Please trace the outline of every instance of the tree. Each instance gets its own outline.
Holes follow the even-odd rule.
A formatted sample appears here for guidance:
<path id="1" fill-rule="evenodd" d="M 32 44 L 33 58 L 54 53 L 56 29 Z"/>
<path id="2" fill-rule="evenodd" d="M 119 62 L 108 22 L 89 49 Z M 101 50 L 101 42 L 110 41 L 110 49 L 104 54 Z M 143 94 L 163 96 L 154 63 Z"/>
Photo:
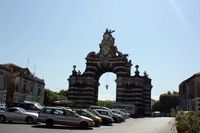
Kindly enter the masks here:
<path id="1" fill-rule="evenodd" d="M 152 111 L 160 111 L 160 101 L 159 100 L 155 102 L 152 106 Z"/>
<path id="2" fill-rule="evenodd" d="M 99 100 L 97 104 L 98 106 L 102 106 L 106 107 L 111 108 L 112 106 L 113 101 L 107 100 L 104 101 L 100 100 Z"/>
<path id="3" fill-rule="evenodd" d="M 179 94 L 176 92 L 171 93 L 169 90 L 167 93 L 163 94 L 161 94 L 159 99 L 160 103 L 160 111 L 164 113 L 170 113 L 170 112 L 172 108 L 175 109 L 178 107 L 179 103 Z"/>
<path id="4" fill-rule="evenodd" d="M 62 93 L 61 94 L 57 92 L 51 91 L 53 90 L 45 89 L 44 94 L 44 105 L 53 105 L 53 102 L 56 101 L 61 100 L 63 100 L 67 97 L 65 95 L 61 95 Z"/>
<path id="5" fill-rule="evenodd" d="M 61 95 L 67 97 L 68 95 L 68 90 L 62 90 L 64 89 L 60 90 L 59 95 Z"/>

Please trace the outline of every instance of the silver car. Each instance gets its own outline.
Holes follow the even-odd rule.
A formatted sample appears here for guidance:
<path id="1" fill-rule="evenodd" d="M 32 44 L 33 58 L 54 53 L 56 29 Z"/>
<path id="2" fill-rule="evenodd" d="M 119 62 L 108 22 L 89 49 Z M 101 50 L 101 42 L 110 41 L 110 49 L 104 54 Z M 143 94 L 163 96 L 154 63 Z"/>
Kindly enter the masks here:
<path id="1" fill-rule="evenodd" d="M 76 126 L 81 126 L 79 127 L 84 128 L 93 127 L 95 124 L 93 120 L 89 118 L 82 116 L 81 116 L 74 112 L 70 109 L 67 109 L 62 107 L 46 107 L 41 110 L 38 117 L 38 122 L 46 123 L 46 126 L 51 127 L 55 124 L 69 125 Z"/>
<path id="2" fill-rule="evenodd" d="M 15 121 L 25 122 L 29 124 L 34 123 L 38 122 L 37 121 L 38 115 L 37 113 L 28 112 L 22 108 L 16 107 L 9 107 L 11 108 L 7 108 L 6 110 L 1 110 L 0 113 L 0 122 L 3 122 L 1 123 L 8 121 L 10 122 Z"/>

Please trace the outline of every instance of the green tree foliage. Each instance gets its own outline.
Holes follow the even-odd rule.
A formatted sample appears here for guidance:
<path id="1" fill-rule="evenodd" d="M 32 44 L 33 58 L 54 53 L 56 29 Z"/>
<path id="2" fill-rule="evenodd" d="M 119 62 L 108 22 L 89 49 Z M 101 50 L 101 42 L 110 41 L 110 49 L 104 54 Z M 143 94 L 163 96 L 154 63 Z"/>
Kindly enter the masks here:
<path id="1" fill-rule="evenodd" d="M 171 117 L 176 117 L 177 113 L 178 115 L 179 108 L 177 107 L 176 109 L 174 108 L 171 109 L 170 114 Z"/>
<path id="2" fill-rule="evenodd" d="M 66 96 L 67 98 L 68 94 L 68 90 L 64 90 L 62 89 L 59 93 L 59 95 Z"/>
<path id="3" fill-rule="evenodd" d="M 45 89 L 44 96 L 44 105 L 53 105 L 54 100 L 55 101 L 62 100 L 66 99 L 66 95 L 67 93 L 63 90 L 59 91 L 61 92 L 57 92 L 47 89 Z"/>
<path id="4" fill-rule="evenodd" d="M 98 106 L 102 106 L 106 107 L 111 108 L 112 106 L 113 101 L 108 100 L 102 101 L 104 100 L 99 100 L 97 104 Z"/>
<path id="5" fill-rule="evenodd" d="M 179 103 L 179 94 L 176 92 L 171 93 L 169 90 L 167 93 L 160 95 L 159 102 L 160 100 L 160 111 L 164 113 L 170 113 L 172 108 L 176 109 L 178 107 Z"/>

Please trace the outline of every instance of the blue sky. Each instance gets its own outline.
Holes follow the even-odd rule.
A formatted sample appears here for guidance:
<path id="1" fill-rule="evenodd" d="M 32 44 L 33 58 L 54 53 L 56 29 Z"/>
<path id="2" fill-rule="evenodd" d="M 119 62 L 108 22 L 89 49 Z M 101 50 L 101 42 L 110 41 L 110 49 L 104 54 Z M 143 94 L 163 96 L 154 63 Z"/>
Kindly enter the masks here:
<path id="1" fill-rule="evenodd" d="M 79 71 L 84 72 L 86 64 L 85 58 L 89 52 L 93 51 L 98 52 L 102 36 L 106 28 L 116 30 L 113 34 L 117 46 L 119 51 L 129 54 L 129 58 L 133 64 L 131 73 L 134 74 L 136 63 L 141 67 L 139 68 L 141 75 L 146 70 L 152 80 L 152 97 L 157 99 L 159 95 L 168 91 L 178 91 L 178 86 L 181 82 L 194 74 L 200 72 L 200 63 L 198 59 L 200 46 L 200 0 L 164 0 L 166 1 L 157 0 L 80 0 L 0 0 L 0 44 L 1 48 L 0 59 L 0 64 L 9 63 L 13 63 L 23 67 L 28 67 L 33 73 L 35 68 L 35 72 L 38 77 L 45 79 L 46 87 L 55 90 L 68 89 L 68 79 L 71 74 L 74 63 Z M 116 78 L 115 74 L 105 73 L 100 79 L 101 85 L 99 89 L 100 93 L 99 95 L 100 99 L 114 99 L 115 95 L 115 85 L 114 78 Z M 105 90 L 105 84 L 109 84 L 109 89 Z"/>

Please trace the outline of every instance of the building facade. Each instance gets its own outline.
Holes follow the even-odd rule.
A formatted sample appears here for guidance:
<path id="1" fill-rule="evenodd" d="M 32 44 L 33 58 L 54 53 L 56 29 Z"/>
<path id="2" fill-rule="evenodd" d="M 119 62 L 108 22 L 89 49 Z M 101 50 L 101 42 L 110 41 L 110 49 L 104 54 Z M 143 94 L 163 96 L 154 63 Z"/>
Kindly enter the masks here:
<path id="1" fill-rule="evenodd" d="M 28 101 L 34 101 L 43 104 L 44 100 L 44 87 L 45 85 L 44 80 L 39 78 L 35 76 L 30 72 L 28 68 L 23 68 L 18 66 L 14 64 L 0 64 L 0 103 L 4 103 L 11 104 L 15 102 Z"/>
<path id="2" fill-rule="evenodd" d="M 195 74 L 181 83 L 179 86 L 180 105 L 180 108 L 184 111 L 194 111 L 199 114 L 200 114 L 200 73 L 196 73 L 198 74 Z"/>
<path id="3" fill-rule="evenodd" d="M 124 54 L 119 51 L 115 45 L 115 38 L 110 34 L 114 31 L 106 30 L 103 36 L 101 43 L 99 44 L 100 50 L 98 53 L 92 52 L 89 53 L 86 58 L 86 67 L 85 71 L 81 74 L 81 72 L 76 70 L 76 66 L 74 66 L 74 71 L 73 69 L 72 74 L 69 79 L 68 99 L 74 102 L 74 107 L 88 107 L 91 105 L 96 105 L 98 100 L 98 94 L 99 80 L 102 75 L 107 72 L 111 72 L 116 74 L 116 94 L 112 94 L 116 96 L 116 103 L 126 105 L 133 105 L 135 108 L 135 115 L 148 115 L 151 111 L 151 87 L 152 89 L 151 80 L 145 71 L 144 75 L 140 75 L 139 69 L 138 71 L 139 66 L 136 65 L 135 75 L 131 76 L 131 67 L 132 65 L 131 60 L 128 60 L 128 54 Z"/>

